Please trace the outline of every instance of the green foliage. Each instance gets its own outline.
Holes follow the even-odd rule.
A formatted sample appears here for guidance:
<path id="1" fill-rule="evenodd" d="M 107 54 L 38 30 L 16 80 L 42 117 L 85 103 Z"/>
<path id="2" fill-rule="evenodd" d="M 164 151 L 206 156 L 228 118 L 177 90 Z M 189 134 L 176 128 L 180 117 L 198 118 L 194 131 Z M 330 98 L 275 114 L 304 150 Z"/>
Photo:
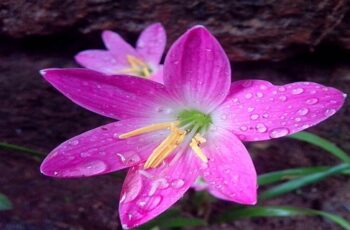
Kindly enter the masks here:
<path id="1" fill-rule="evenodd" d="M 342 217 L 326 212 L 310 209 L 298 208 L 294 207 L 278 206 L 267 206 L 263 207 L 255 206 L 257 207 L 234 208 L 230 210 L 226 210 L 224 214 L 219 217 L 219 221 L 230 221 L 238 219 L 246 218 L 261 217 L 285 217 L 302 216 L 300 215 L 307 216 L 320 216 L 324 218 L 337 224 L 347 230 L 350 230 L 350 223 Z"/>
<path id="2" fill-rule="evenodd" d="M 12 204 L 10 200 L 3 194 L 0 193 L 0 211 L 8 210 L 12 209 Z"/>
<path id="3" fill-rule="evenodd" d="M 314 134 L 307 132 L 300 132 L 293 135 L 289 136 L 291 138 L 309 143 L 319 147 L 323 149 L 342 160 L 345 164 L 346 163 L 350 164 L 350 158 L 348 154 L 338 147 L 333 143 L 329 141 Z"/>
<path id="4" fill-rule="evenodd" d="M 307 185 L 315 183 L 327 177 L 335 174 L 340 172 L 344 170 L 350 169 L 350 165 L 346 164 L 341 164 L 321 171 L 310 174 L 306 176 L 300 177 L 278 185 L 261 193 L 259 196 L 260 200 L 265 200 L 271 198 L 290 192 Z"/>

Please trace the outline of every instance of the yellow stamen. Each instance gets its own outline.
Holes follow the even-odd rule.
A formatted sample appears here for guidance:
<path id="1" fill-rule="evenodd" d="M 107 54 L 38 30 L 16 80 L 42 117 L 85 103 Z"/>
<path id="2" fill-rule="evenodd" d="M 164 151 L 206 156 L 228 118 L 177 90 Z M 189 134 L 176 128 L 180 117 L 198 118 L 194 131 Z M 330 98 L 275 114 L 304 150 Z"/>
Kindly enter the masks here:
<path id="1" fill-rule="evenodd" d="M 130 132 L 119 135 L 119 138 L 122 139 L 123 139 L 139 135 L 145 133 L 151 132 L 168 128 L 170 128 L 172 124 L 176 126 L 177 125 L 180 123 L 178 121 L 172 122 L 166 122 L 162 123 L 154 124 L 144 127 L 131 131 Z"/>
<path id="2" fill-rule="evenodd" d="M 143 75 L 145 76 L 149 76 L 150 75 L 150 71 L 149 71 L 148 67 L 144 67 L 142 70 Z"/>
<path id="3" fill-rule="evenodd" d="M 162 163 L 163 160 L 179 146 L 182 142 L 186 135 L 186 132 L 182 130 L 177 130 L 175 134 L 175 137 L 167 142 L 162 142 L 161 145 L 164 143 L 163 147 L 158 148 L 158 147 L 154 150 L 153 151 L 151 155 L 147 160 L 144 166 L 145 169 L 150 168 L 155 168 Z"/>
<path id="4" fill-rule="evenodd" d="M 145 62 L 140 59 L 136 58 L 136 57 L 131 55 L 127 55 L 127 60 L 131 67 L 132 68 L 127 68 L 120 71 L 123 73 L 128 73 L 142 76 L 143 77 L 147 77 L 151 75 L 150 70 L 148 66 Z"/>
<path id="5" fill-rule="evenodd" d="M 185 137 L 187 133 L 186 131 L 177 127 L 180 123 L 180 121 L 173 121 L 171 122 L 165 122 L 151 125 L 144 127 L 119 135 L 119 139 L 124 139 L 146 133 L 164 129 L 170 129 L 170 133 L 159 145 L 159 146 L 154 149 L 145 163 L 144 166 L 145 169 L 158 167 L 164 160 L 168 156 L 183 142 Z M 198 132 L 192 139 L 189 145 L 197 156 L 206 163 L 209 162 L 207 158 L 204 154 L 199 146 L 207 141 Z"/>
<path id="6" fill-rule="evenodd" d="M 177 128 L 176 129 L 175 123 L 171 123 L 171 132 L 167 138 L 155 149 L 154 149 L 152 153 L 144 165 L 144 169 L 150 168 L 154 168 L 158 166 L 177 146 L 181 144 L 186 134 L 186 132 Z"/>
<path id="7" fill-rule="evenodd" d="M 202 144 L 206 142 L 206 139 L 203 137 L 198 133 L 197 133 L 194 138 L 199 144 Z"/>
<path id="8" fill-rule="evenodd" d="M 200 159 L 206 163 L 208 162 L 208 159 L 207 158 L 203 153 L 201 149 L 198 145 L 199 145 L 199 142 L 194 138 L 192 138 L 190 145 L 190 146 L 192 149 L 197 155 Z"/>

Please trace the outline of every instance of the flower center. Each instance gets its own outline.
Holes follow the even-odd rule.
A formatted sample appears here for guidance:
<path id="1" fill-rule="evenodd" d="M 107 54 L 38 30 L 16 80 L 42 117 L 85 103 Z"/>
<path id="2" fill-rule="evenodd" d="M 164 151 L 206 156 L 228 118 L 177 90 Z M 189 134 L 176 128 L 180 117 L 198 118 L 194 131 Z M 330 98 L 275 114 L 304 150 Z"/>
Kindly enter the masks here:
<path id="1" fill-rule="evenodd" d="M 200 145 L 206 142 L 206 139 L 202 136 L 207 130 L 212 122 L 211 117 L 196 110 L 185 110 L 180 112 L 178 116 L 178 120 L 174 121 L 154 124 L 137 129 L 127 133 L 122 134 L 118 137 L 121 139 L 127 138 L 145 133 L 151 132 L 164 129 L 170 129 L 170 134 L 161 142 L 159 146 L 154 149 L 144 165 L 144 169 L 151 168 L 155 168 L 171 153 L 180 145 L 183 143 L 190 146 L 195 154 L 199 157 L 202 161 L 207 162 L 208 160 L 201 150 Z"/>
<path id="2" fill-rule="evenodd" d="M 129 68 L 122 70 L 122 73 L 131 74 L 147 78 L 147 77 L 151 75 L 152 71 L 148 65 L 143 61 L 134 56 L 130 55 L 127 55 L 127 60 L 130 65 L 130 68 Z"/>

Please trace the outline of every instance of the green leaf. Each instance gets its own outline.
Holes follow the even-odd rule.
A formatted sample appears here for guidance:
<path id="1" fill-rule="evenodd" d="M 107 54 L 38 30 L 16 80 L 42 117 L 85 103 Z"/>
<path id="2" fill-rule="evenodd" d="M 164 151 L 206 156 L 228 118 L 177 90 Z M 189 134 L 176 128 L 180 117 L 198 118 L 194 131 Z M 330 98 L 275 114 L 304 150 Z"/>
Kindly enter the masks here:
<path id="1" fill-rule="evenodd" d="M 186 217 L 181 217 L 181 211 L 178 209 L 174 209 L 174 208 L 167 211 L 163 214 L 157 217 L 157 218 L 138 228 L 140 230 L 158 229 L 157 228 L 157 227 L 161 229 L 166 228 L 179 228 L 193 226 L 204 226 L 208 224 L 203 220 L 198 218 Z"/>
<path id="2" fill-rule="evenodd" d="M 244 218 L 261 217 L 280 217 L 301 216 L 321 216 L 337 224 L 347 230 L 350 230 L 350 223 L 342 217 L 326 212 L 310 209 L 292 207 L 282 206 L 271 206 L 261 207 L 257 206 L 255 207 L 245 207 L 239 209 L 235 208 L 228 210 L 226 210 L 224 214 L 219 217 L 219 221 L 226 221 L 240 219 Z"/>
<path id="3" fill-rule="evenodd" d="M 259 195 L 260 200 L 263 200 L 271 198 L 280 195 L 284 194 L 288 192 L 292 191 L 309 184 L 314 183 L 334 174 L 338 173 L 342 171 L 350 169 L 350 165 L 346 164 L 339 164 L 339 165 L 332 167 L 331 167 L 326 170 L 295 179 L 285 182 L 263 192 Z"/>
<path id="4" fill-rule="evenodd" d="M 290 136 L 289 137 L 294 139 L 304 141 L 308 143 L 312 144 L 321 148 L 332 154 L 340 159 L 344 162 L 350 164 L 350 157 L 348 154 L 338 147 L 333 143 L 329 141 L 314 134 L 307 132 L 299 132 Z"/>
<path id="5" fill-rule="evenodd" d="M 322 172 L 329 169 L 331 167 L 323 166 L 320 166 L 316 167 L 307 167 L 290 169 L 272 172 L 263 174 L 258 177 L 258 183 L 261 187 L 261 185 L 266 185 L 274 183 L 282 180 L 293 179 L 293 178 L 307 175 L 315 173 Z"/>
<path id="6" fill-rule="evenodd" d="M 34 150 L 24 147 L 12 144 L 4 143 L 5 142 L 0 142 L 0 147 L 1 149 L 10 150 L 14 151 L 28 154 L 37 158 L 43 158 L 44 156 L 43 154 L 35 150 Z"/>
<path id="7" fill-rule="evenodd" d="M 7 210 L 13 209 L 12 208 L 12 204 L 8 198 L 4 195 L 0 193 L 0 211 Z"/>

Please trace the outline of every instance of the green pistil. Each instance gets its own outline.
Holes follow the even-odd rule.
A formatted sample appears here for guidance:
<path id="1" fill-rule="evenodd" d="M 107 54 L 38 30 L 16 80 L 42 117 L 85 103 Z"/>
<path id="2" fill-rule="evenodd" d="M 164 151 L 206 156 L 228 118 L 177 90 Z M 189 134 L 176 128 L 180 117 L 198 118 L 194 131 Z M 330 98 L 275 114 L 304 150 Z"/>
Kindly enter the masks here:
<path id="1" fill-rule="evenodd" d="M 209 127 L 212 122 L 210 115 L 202 113 L 202 112 L 195 110 L 185 110 L 181 112 L 180 112 L 178 116 L 178 120 L 180 121 L 180 126 L 184 126 L 186 130 L 192 130 L 194 127 L 196 130 L 196 132 L 206 131 Z"/>

